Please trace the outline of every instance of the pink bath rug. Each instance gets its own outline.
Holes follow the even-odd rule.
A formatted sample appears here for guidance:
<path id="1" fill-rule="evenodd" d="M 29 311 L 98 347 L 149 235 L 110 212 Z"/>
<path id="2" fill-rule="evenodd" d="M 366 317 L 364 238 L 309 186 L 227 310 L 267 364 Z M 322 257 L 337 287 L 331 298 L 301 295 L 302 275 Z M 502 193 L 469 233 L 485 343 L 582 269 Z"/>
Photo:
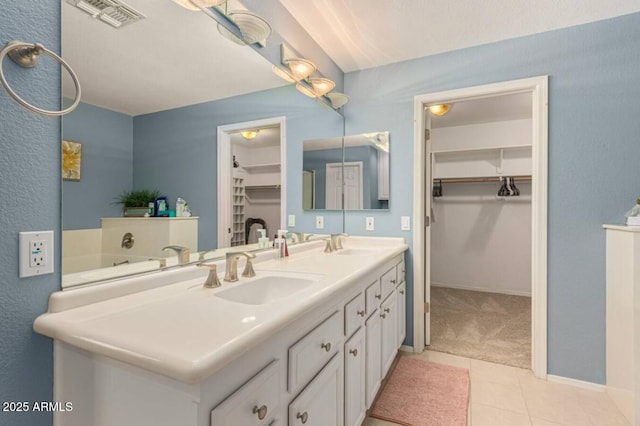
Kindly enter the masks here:
<path id="1" fill-rule="evenodd" d="M 401 356 L 395 368 L 382 391 L 370 414 L 373 417 L 407 426 L 466 426 L 470 386 L 469 373 L 467 369 L 433 363 L 415 357 Z"/>

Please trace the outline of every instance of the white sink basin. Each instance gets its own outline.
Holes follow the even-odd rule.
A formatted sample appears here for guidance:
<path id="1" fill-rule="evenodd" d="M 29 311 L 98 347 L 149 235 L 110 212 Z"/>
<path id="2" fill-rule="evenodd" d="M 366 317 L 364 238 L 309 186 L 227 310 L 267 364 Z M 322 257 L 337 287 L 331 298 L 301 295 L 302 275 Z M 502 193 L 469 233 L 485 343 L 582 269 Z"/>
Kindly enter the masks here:
<path id="1" fill-rule="evenodd" d="M 358 248 L 347 248 L 340 250 L 336 251 L 336 254 L 341 255 L 366 256 L 370 256 L 375 255 L 381 251 L 376 249 Z"/>
<path id="2" fill-rule="evenodd" d="M 268 276 L 258 277 L 249 282 L 244 283 L 240 283 L 234 287 L 220 290 L 215 295 L 226 300 L 251 305 L 261 305 L 270 303 L 282 298 L 290 296 L 306 288 L 320 280 L 322 276 L 303 276 L 305 277 L 286 275 L 270 275 Z"/>

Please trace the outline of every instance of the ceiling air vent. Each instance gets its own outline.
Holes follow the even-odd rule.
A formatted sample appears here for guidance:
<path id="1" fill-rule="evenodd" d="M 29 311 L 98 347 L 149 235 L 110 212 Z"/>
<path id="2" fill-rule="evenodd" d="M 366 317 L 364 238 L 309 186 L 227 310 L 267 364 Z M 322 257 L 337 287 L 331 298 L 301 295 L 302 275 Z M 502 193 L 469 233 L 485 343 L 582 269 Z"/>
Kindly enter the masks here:
<path id="1" fill-rule="evenodd" d="M 120 28 L 126 25 L 142 20 L 145 16 L 130 6 L 118 0 L 67 0 L 68 3 L 82 10 L 94 18 L 99 20 L 116 28 Z"/>

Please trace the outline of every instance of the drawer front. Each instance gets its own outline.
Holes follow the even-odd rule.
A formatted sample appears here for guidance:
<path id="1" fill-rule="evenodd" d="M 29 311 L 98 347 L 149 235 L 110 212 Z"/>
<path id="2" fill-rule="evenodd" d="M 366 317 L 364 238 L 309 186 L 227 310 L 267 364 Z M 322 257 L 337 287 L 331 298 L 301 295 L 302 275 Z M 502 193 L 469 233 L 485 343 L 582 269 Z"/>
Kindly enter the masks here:
<path id="1" fill-rule="evenodd" d="M 403 259 L 400 263 L 398 263 L 396 267 L 397 271 L 397 280 L 398 284 L 405 282 L 406 274 L 405 263 Z"/>
<path id="2" fill-rule="evenodd" d="M 367 287 L 365 292 L 366 304 L 366 308 L 367 316 L 371 315 L 378 307 L 382 300 L 382 296 L 380 287 L 380 283 L 377 279 L 376 281 Z"/>
<path id="3" fill-rule="evenodd" d="M 385 299 L 395 288 L 397 283 L 396 270 L 395 266 L 389 270 L 382 275 L 380 279 L 382 295 L 382 299 Z"/>
<path id="4" fill-rule="evenodd" d="M 251 426 L 256 425 L 265 426 L 273 424 L 275 417 L 279 410 L 280 396 L 280 360 L 275 360 L 256 375 L 211 411 L 211 426 L 235 426 L 242 425 Z"/>
<path id="5" fill-rule="evenodd" d="M 365 293 L 361 293 L 345 305 L 345 336 L 349 337 L 360 327 L 365 324 L 364 323 L 366 315 L 365 304 Z"/>
<path id="6" fill-rule="evenodd" d="M 295 344 L 289 348 L 288 355 L 288 388 L 289 392 L 294 392 L 298 387 L 307 383 L 333 356 L 338 351 L 341 340 L 343 336 L 343 327 L 341 311 L 337 311 L 319 325 L 312 330 Z"/>
<path id="7" fill-rule="evenodd" d="M 343 358 L 341 353 L 337 354 L 289 405 L 289 426 L 344 426 L 344 402 L 343 398 L 344 392 L 344 381 Z"/>

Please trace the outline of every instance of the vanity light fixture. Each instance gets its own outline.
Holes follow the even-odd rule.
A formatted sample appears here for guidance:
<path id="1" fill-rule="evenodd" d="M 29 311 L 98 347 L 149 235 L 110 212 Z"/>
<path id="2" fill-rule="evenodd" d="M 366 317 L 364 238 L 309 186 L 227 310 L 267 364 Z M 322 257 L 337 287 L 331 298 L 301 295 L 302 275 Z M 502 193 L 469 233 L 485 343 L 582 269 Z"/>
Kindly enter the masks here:
<path id="1" fill-rule="evenodd" d="M 218 30 L 223 36 L 240 45 L 250 45 L 255 43 L 259 43 L 264 47 L 267 39 L 272 35 L 272 29 L 268 22 L 260 16 L 245 10 L 235 10 L 229 12 L 227 15 L 237 26 L 242 36 L 241 39 L 226 28 L 218 23 Z"/>
<path id="2" fill-rule="evenodd" d="M 272 69 L 272 70 L 276 75 L 289 83 L 295 83 L 295 79 L 291 76 L 289 72 L 281 68 L 274 65 L 273 64 Z"/>
<path id="3" fill-rule="evenodd" d="M 306 79 L 310 75 L 317 69 L 315 65 L 311 61 L 301 58 L 291 58 L 284 60 L 285 64 L 289 67 L 294 78 L 299 81 Z"/>
<path id="4" fill-rule="evenodd" d="M 335 84 L 332 80 L 325 78 L 310 78 L 309 81 L 315 93 L 319 96 L 323 96 L 325 95 L 335 88 Z"/>
<path id="5" fill-rule="evenodd" d="M 315 98 L 319 96 L 310 88 L 300 83 L 296 83 L 296 89 L 301 93 L 311 98 Z"/>
<path id="6" fill-rule="evenodd" d="M 435 104 L 437 105 L 432 105 L 428 107 L 429 111 L 433 114 L 437 116 L 442 116 L 448 113 L 450 110 L 452 106 L 451 104 Z"/>
<path id="7" fill-rule="evenodd" d="M 336 92 L 330 92 L 325 95 L 331 102 L 332 106 L 334 109 L 338 109 L 345 105 L 349 100 L 348 96 L 342 93 Z"/>
<path id="8" fill-rule="evenodd" d="M 259 129 L 249 129 L 240 132 L 241 136 L 247 140 L 253 140 L 258 135 L 259 131 Z"/>

